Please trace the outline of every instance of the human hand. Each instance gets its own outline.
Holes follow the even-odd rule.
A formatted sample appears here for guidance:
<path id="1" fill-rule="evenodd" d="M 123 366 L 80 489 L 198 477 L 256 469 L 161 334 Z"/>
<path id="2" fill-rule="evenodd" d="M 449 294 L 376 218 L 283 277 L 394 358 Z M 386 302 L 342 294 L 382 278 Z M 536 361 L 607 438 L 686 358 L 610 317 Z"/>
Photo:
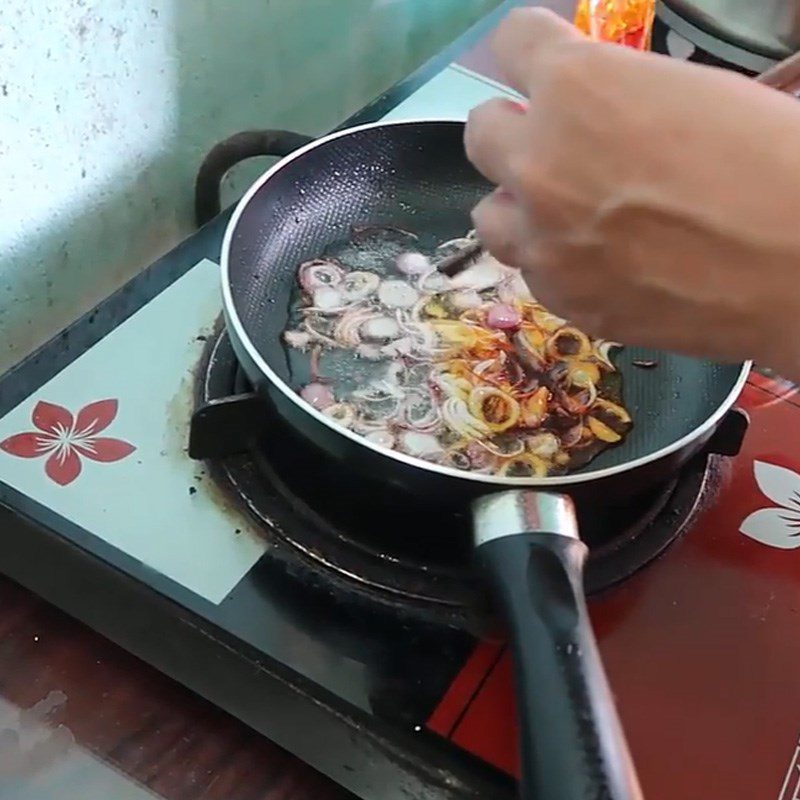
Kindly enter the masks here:
<path id="1" fill-rule="evenodd" d="M 800 380 L 800 345 L 790 328 L 800 309 L 800 106 L 796 100 L 738 75 L 616 46 L 591 42 L 565 21 L 540 9 L 515 10 L 501 26 L 494 41 L 495 53 L 512 86 L 529 99 L 527 107 L 497 98 L 472 111 L 466 129 L 466 153 L 479 170 L 500 188 L 478 205 L 473 216 L 481 240 L 499 260 L 522 269 L 533 293 L 556 312 L 602 338 L 728 360 L 757 359 Z"/>

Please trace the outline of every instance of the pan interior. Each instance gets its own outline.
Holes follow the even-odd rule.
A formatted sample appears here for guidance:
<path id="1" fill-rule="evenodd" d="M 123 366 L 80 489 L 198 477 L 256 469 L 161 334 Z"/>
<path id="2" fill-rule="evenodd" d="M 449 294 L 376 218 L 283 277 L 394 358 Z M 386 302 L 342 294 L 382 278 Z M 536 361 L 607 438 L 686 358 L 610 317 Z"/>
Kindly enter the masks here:
<path id="1" fill-rule="evenodd" d="M 411 231 L 429 243 L 459 237 L 471 226 L 469 211 L 492 187 L 468 164 L 462 147 L 463 123 L 416 122 L 366 128 L 326 141 L 283 165 L 253 194 L 237 220 L 228 254 L 230 287 L 234 308 L 245 333 L 271 368 L 285 384 L 290 382 L 289 360 L 280 336 L 287 324 L 298 265 L 350 237 L 353 226 L 394 226 Z M 605 451 L 581 471 L 588 474 L 657 452 L 694 431 L 728 398 L 741 373 L 741 365 L 720 364 L 638 348 L 624 348 L 615 358 L 623 376 L 624 402 L 635 422 L 623 445 Z M 633 364 L 639 361 L 657 361 L 657 367 L 645 370 Z"/>

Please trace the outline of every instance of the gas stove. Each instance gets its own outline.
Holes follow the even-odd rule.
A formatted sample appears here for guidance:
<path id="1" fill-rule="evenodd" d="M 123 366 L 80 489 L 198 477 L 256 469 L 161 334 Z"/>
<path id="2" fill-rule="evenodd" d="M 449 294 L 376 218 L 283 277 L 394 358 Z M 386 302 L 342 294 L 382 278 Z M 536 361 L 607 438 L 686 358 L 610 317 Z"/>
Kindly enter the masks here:
<path id="1" fill-rule="evenodd" d="M 470 559 L 465 519 L 454 509 L 427 507 L 379 483 L 363 482 L 356 497 L 348 481 L 266 412 L 242 377 L 221 324 L 217 255 L 228 214 L 223 214 L 2 378 L 0 387 L 0 570 L 246 722 L 364 798 L 436 800 L 514 797 L 515 730 L 509 654 Z M 587 576 L 592 617 L 648 800 L 708 798 L 789 800 L 800 797 L 800 683 L 797 679 L 800 535 L 800 393 L 767 372 L 754 372 L 738 404 L 751 421 L 732 413 L 711 445 L 666 487 L 583 523 L 593 551 Z M 500 83 L 484 42 L 486 34 L 511 4 L 506 4 L 449 51 L 347 122 L 464 114 L 489 96 L 514 95 Z"/>

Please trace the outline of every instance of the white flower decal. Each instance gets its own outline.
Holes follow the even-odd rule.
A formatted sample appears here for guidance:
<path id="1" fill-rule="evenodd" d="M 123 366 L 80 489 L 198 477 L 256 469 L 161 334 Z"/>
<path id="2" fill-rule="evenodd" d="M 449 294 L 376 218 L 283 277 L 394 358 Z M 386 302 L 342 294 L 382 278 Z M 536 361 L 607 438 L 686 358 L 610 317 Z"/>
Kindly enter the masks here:
<path id="1" fill-rule="evenodd" d="M 780 549 L 793 549 L 800 548 L 800 475 L 789 469 L 764 462 L 754 461 L 755 479 L 762 493 L 778 506 L 759 510 L 746 517 L 740 528 L 742 533 L 763 544 Z"/>

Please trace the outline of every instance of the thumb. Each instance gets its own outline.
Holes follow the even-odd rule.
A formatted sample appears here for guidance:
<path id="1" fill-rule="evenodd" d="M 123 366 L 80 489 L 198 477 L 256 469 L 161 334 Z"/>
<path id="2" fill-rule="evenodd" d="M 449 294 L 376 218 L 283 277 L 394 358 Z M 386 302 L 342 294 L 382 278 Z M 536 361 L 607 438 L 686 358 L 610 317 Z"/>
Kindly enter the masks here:
<path id="1" fill-rule="evenodd" d="M 495 57 L 502 71 L 512 87 L 525 96 L 531 96 L 536 86 L 537 65 L 544 63 L 567 44 L 583 41 L 590 42 L 573 25 L 549 10 L 540 8 L 519 8 L 512 11 L 499 26 L 492 45 Z"/>

